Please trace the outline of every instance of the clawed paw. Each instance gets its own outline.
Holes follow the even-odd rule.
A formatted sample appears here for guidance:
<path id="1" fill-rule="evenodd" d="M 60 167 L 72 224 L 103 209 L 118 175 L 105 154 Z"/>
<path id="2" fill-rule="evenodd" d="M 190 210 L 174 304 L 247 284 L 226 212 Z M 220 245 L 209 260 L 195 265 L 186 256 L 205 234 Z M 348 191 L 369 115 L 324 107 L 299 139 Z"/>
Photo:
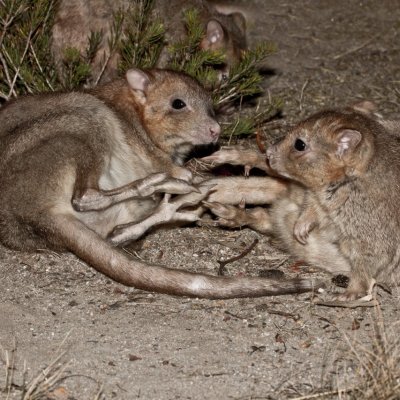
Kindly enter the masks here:
<path id="1" fill-rule="evenodd" d="M 126 234 L 127 226 L 129 225 L 118 225 L 108 234 L 107 238 L 110 243 L 114 246 L 117 246 L 122 244 L 133 239 L 127 238 L 126 239 Z"/>
<path id="2" fill-rule="evenodd" d="M 221 149 L 208 156 L 202 158 L 201 161 L 209 163 L 215 166 L 225 164 L 240 165 L 240 157 L 241 151 L 240 153 L 241 147 L 236 147 L 222 146 Z"/>
<path id="3" fill-rule="evenodd" d="M 194 192 L 199 192 L 198 188 L 190 184 L 188 181 L 181 179 L 167 177 L 167 175 L 163 173 L 159 173 L 148 176 L 138 183 L 137 188 L 138 192 L 141 197 L 149 197 L 155 193 L 183 194 Z"/>
<path id="4" fill-rule="evenodd" d="M 263 161 L 265 157 L 260 153 L 253 149 L 247 149 L 243 147 L 239 146 L 234 147 L 226 146 L 209 156 L 201 158 L 201 161 L 209 163 L 213 166 L 218 166 L 224 164 L 237 165 L 241 165 L 245 166 L 245 177 L 249 176 L 250 170 L 257 165 L 261 158 Z"/>
<path id="5" fill-rule="evenodd" d="M 219 226 L 223 226 L 232 228 L 239 227 L 246 225 L 247 218 L 247 214 L 244 208 L 239 208 L 234 206 L 228 205 L 224 205 L 220 203 L 216 202 L 211 202 L 203 201 L 202 203 L 208 208 L 218 217 L 217 222 Z"/>

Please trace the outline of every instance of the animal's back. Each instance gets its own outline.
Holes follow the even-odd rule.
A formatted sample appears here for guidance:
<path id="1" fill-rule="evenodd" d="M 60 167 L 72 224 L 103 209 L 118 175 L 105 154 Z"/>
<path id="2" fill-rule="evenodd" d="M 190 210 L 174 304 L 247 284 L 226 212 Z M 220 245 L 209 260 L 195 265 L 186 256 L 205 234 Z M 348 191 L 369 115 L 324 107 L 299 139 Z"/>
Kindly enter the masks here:
<path id="1" fill-rule="evenodd" d="M 73 190 L 72 184 L 65 188 L 65 179 L 72 180 L 77 173 L 83 173 L 89 164 L 101 163 L 107 148 L 107 117 L 111 112 L 99 100 L 89 94 L 79 93 L 61 94 L 57 93 L 34 97 L 28 96 L 11 103 L 0 110 L 0 185 L 2 189 L 0 196 L 0 241 L 12 248 L 32 248 L 45 244 L 37 227 L 33 231 L 30 227 L 30 219 L 37 219 L 41 215 L 45 216 L 55 198 L 60 197 L 60 203 L 64 198 L 59 194 L 64 192 L 66 204 L 70 204 Z"/>

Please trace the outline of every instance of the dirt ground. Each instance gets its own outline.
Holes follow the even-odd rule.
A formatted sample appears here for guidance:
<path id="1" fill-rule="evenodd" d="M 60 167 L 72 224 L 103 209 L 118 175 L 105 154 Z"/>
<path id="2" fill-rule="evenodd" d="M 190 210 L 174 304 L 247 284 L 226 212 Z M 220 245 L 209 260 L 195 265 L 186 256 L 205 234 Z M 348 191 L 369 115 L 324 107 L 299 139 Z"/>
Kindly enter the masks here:
<path id="1" fill-rule="evenodd" d="M 364 352 L 353 341 L 357 340 L 368 350 L 376 337 L 374 330 L 375 310 L 370 308 L 346 309 L 315 306 L 311 303 L 309 294 L 266 298 L 219 301 L 198 300 L 146 293 L 116 284 L 100 275 L 70 254 L 59 254 L 43 251 L 33 255 L 14 252 L 0 248 L 0 388 L 5 386 L 7 354 L 16 346 L 14 382 L 21 385 L 25 362 L 28 379 L 35 377 L 64 350 L 62 361 L 66 362 L 64 389 L 52 394 L 55 399 L 94 399 L 100 383 L 107 399 L 278 399 L 297 398 L 314 392 L 355 386 L 360 378 L 357 368 Z M 265 80 L 266 95 L 279 96 L 284 100 L 283 119 L 269 128 L 265 134 L 284 132 L 285 126 L 320 108 L 350 103 L 358 99 L 375 100 L 384 116 L 395 117 L 400 109 L 400 0 L 332 0 L 311 1 L 245 0 L 234 3 L 246 7 L 250 41 L 269 39 L 278 44 L 279 52 L 267 60 L 271 72 Z M 136 255 L 144 260 L 184 269 L 215 274 L 218 268 L 217 260 L 238 255 L 258 237 L 259 242 L 249 255 L 227 266 L 228 273 L 256 275 L 270 269 L 278 269 L 289 275 L 330 278 L 308 267 L 290 268 L 294 261 L 273 249 L 266 238 L 250 230 L 230 231 L 206 227 L 189 227 L 170 230 L 159 230 L 146 236 Z M 378 298 L 388 330 L 399 320 L 399 289 L 390 294 L 378 289 Z M 10 398 L 20 398 L 21 392 L 16 387 Z M 7 399 L 7 393 L 0 393 L 0 398 Z"/>

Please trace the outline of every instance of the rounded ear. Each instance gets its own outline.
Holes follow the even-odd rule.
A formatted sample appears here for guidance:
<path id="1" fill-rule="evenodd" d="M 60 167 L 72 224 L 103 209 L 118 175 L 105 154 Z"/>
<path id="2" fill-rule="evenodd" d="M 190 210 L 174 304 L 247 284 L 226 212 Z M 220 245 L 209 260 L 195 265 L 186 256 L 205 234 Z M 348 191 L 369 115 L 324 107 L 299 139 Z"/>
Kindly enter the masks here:
<path id="1" fill-rule="evenodd" d="M 377 111 L 377 107 L 376 104 L 371 101 L 367 100 L 365 100 L 352 104 L 351 107 L 356 111 L 361 112 L 365 114 L 372 114 L 376 112 Z"/>
<path id="2" fill-rule="evenodd" d="M 210 45 L 217 43 L 222 41 L 224 37 L 224 31 L 222 25 L 217 21 L 212 19 L 208 21 L 207 26 L 206 33 L 206 37 Z"/>
<path id="3" fill-rule="evenodd" d="M 134 93 L 139 102 L 144 103 L 146 100 L 146 92 L 150 83 L 149 77 L 146 73 L 138 69 L 134 68 L 130 69 L 126 72 L 126 79 L 131 89 Z"/>
<path id="4" fill-rule="evenodd" d="M 383 119 L 383 116 L 378 112 L 378 108 L 376 104 L 371 101 L 367 100 L 363 100 L 365 101 L 358 102 L 351 105 L 351 108 L 356 111 L 362 113 L 367 116 L 380 119 Z"/>
<path id="5" fill-rule="evenodd" d="M 337 136 L 336 142 L 337 144 L 336 155 L 340 158 L 353 152 L 356 147 L 360 142 L 362 138 L 362 136 L 360 132 L 356 130 L 348 129 L 342 129 Z"/>

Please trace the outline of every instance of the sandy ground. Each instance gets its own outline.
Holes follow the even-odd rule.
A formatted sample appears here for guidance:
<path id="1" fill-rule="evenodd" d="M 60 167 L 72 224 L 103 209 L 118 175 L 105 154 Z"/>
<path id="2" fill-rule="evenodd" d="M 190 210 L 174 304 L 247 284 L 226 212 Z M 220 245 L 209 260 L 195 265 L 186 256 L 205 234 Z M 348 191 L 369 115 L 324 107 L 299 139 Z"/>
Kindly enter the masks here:
<path id="1" fill-rule="evenodd" d="M 357 356 L 348 344 L 358 340 L 368 349 L 373 341 L 375 313 L 373 309 L 334 309 L 312 305 L 309 294 L 266 298 L 214 301 L 180 298 L 146 293 L 116 284 L 101 276 L 72 255 L 41 252 L 31 255 L 0 248 L 0 344 L 3 350 L 0 361 L 0 388 L 6 384 L 5 352 L 17 347 L 13 382 L 21 384 L 25 362 L 28 380 L 34 377 L 62 351 L 67 351 L 62 360 L 69 363 L 65 371 L 64 389 L 53 393 L 54 399 L 93 399 L 100 383 L 107 399 L 277 399 L 296 398 L 317 390 L 330 390 L 338 385 L 343 388 L 357 384 Z M 400 109 L 400 1 L 306 0 L 289 2 L 253 0 L 234 3 L 246 6 L 250 41 L 269 39 L 278 44 L 279 52 L 267 61 L 272 73 L 265 78 L 266 93 L 284 99 L 283 119 L 265 133 L 272 136 L 284 131 L 286 125 L 296 121 L 320 108 L 345 104 L 365 98 L 375 101 L 385 116 L 397 116 Z M 272 249 L 267 238 L 249 230 L 229 231 L 206 227 L 189 227 L 170 230 L 159 230 L 146 236 L 136 253 L 141 259 L 175 267 L 215 274 L 218 268 L 217 260 L 238 255 L 258 237 L 259 242 L 249 255 L 227 266 L 231 275 L 242 273 L 256 275 L 270 269 L 283 271 L 285 275 L 320 276 L 329 282 L 330 277 L 319 274 L 309 267 L 290 268 L 294 261 Z M 399 319 L 399 292 L 396 288 L 391 295 L 379 290 L 378 296 L 388 331 Z M 10 398 L 20 398 L 21 392 L 15 387 Z M 0 398 L 7 399 L 7 393 L 0 393 Z M 359 357 L 364 353 L 356 346 Z"/>

